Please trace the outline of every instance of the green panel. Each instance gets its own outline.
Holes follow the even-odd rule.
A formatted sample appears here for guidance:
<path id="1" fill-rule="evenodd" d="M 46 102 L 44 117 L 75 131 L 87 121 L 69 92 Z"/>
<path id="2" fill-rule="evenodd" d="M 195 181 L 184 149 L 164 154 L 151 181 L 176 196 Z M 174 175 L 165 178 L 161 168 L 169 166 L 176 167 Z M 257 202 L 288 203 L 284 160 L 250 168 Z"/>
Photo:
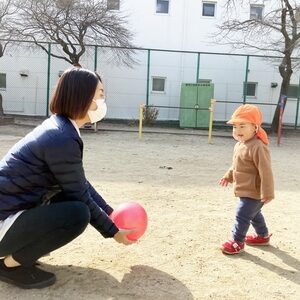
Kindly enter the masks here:
<path id="1" fill-rule="evenodd" d="M 196 84 L 182 84 L 181 88 L 180 107 L 183 108 L 194 108 L 197 103 L 198 85 Z M 193 109 L 180 109 L 180 127 L 193 127 L 193 129 L 196 125 L 196 111 Z"/>
<path id="2" fill-rule="evenodd" d="M 198 98 L 197 102 L 198 104 L 200 109 L 202 108 L 207 109 L 209 108 L 211 103 L 211 99 L 213 98 L 214 92 L 214 85 L 210 83 L 201 83 L 203 84 L 198 84 Z M 198 110 L 196 116 L 196 127 L 201 128 L 208 128 L 209 126 L 209 116 L 210 118 L 209 110 Z"/>
<path id="3" fill-rule="evenodd" d="M 208 128 L 209 124 L 209 112 L 208 108 L 210 107 L 211 99 L 213 98 L 214 90 L 214 85 L 210 83 L 190 83 L 184 83 L 181 87 L 180 107 L 199 108 L 203 108 L 207 110 L 183 109 L 180 110 L 180 117 L 179 119 L 180 123 L 180 127 L 204 128 Z"/>

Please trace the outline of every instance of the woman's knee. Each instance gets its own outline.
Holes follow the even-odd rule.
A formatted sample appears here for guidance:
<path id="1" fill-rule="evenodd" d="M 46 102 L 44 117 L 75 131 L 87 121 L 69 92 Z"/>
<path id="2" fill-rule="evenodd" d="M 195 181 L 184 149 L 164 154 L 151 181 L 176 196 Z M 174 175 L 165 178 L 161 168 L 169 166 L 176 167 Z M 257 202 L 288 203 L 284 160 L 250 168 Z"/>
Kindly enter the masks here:
<path id="1" fill-rule="evenodd" d="M 85 203 L 78 201 L 74 201 L 72 202 L 64 202 L 69 204 L 68 207 L 69 208 L 65 211 L 68 213 L 69 219 L 73 225 L 76 224 L 76 226 L 83 226 L 84 228 L 89 224 L 90 220 L 90 211 L 88 207 Z"/>

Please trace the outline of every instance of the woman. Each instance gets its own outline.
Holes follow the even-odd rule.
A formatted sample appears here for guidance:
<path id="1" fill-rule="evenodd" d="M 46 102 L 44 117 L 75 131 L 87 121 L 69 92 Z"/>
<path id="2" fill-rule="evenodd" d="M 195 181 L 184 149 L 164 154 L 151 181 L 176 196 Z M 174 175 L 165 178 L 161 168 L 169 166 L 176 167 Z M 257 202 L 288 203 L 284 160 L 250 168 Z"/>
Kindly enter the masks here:
<path id="1" fill-rule="evenodd" d="M 48 286 L 55 282 L 55 275 L 38 268 L 36 262 L 41 257 L 48 253 L 65 245 L 81 234 L 89 223 L 97 229 L 105 238 L 112 237 L 118 242 L 127 245 L 134 243 L 125 237 L 133 231 L 118 229 L 109 217 L 113 210 L 95 190 L 87 180 L 85 176 L 82 161 L 83 145 L 80 135 L 79 128 L 88 122 L 94 123 L 101 120 L 106 115 L 106 106 L 101 78 L 96 73 L 80 68 L 72 68 L 63 73 L 59 80 L 51 100 L 50 108 L 53 115 L 13 146 L 0 162 L 0 258 L 0 280 L 25 288 L 40 288 Z"/>

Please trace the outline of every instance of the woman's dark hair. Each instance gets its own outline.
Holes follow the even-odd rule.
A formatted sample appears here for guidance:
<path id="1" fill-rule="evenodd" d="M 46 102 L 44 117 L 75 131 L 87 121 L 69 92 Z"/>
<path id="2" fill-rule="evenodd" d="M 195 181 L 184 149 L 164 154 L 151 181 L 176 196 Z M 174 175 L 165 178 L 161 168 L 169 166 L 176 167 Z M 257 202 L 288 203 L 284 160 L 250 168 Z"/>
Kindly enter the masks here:
<path id="1" fill-rule="evenodd" d="M 57 85 L 52 96 L 50 104 L 50 108 L 51 112 L 56 114 L 65 116 L 72 119 L 79 119 L 85 117 L 90 106 L 96 90 L 98 83 L 102 81 L 99 75 L 95 72 L 93 72 L 83 68 L 72 68 L 65 71 L 62 75 L 58 81 Z"/>

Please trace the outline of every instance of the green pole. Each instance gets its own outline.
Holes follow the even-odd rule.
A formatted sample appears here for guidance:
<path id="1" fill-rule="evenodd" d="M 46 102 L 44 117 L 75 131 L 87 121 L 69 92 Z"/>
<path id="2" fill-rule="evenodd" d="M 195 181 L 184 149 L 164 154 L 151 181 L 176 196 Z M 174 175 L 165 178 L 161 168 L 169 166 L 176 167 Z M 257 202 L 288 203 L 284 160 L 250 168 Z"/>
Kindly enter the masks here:
<path id="1" fill-rule="evenodd" d="M 295 124 L 294 129 L 297 129 L 298 121 L 299 108 L 300 96 L 300 76 L 299 78 L 298 91 L 297 104 L 296 109 L 296 113 Z"/>
<path id="2" fill-rule="evenodd" d="M 197 53 L 197 67 L 196 80 L 196 84 L 198 82 L 200 70 L 200 53 Z"/>
<path id="3" fill-rule="evenodd" d="M 149 93 L 150 77 L 150 49 L 148 49 L 147 65 L 147 84 L 146 105 L 147 107 L 149 104 Z"/>
<path id="4" fill-rule="evenodd" d="M 247 89 L 248 78 L 249 64 L 249 55 L 247 55 L 246 66 L 245 79 L 243 91 L 243 101 L 244 105 L 246 103 Z"/>
<path id="5" fill-rule="evenodd" d="M 49 107 L 50 91 L 50 78 L 51 62 L 51 43 L 49 43 L 48 46 L 48 58 L 47 75 L 47 96 L 46 101 L 47 99 L 46 106 L 46 115 L 48 118 L 49 114 Z"/>
<path id="6" fill-rule="evenodd" d="M 98 48 L 98 47 L 99 46 L 95 45 L 95 49 L 94 62 L 94 71 L 97 71 L 97 66 L 98 54 L 98 50 L 97 52 Z"/>

